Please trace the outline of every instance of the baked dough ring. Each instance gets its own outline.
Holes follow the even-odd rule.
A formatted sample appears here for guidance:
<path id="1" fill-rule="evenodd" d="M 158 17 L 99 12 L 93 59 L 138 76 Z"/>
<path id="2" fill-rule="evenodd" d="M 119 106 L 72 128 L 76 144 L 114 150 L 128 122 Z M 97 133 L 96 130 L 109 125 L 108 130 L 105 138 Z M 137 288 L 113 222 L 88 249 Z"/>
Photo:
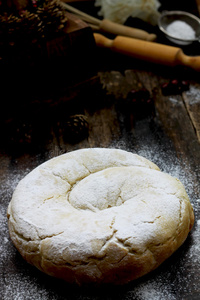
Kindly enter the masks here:
<path id="1" fill-rule="evenodd" d="M 124 284 L 145 274 L 156 268 L 174 252 L 185 240 L 194 222 L 193 210 L 185 190 L 180 181 L 160 171 L 156 165 L 142 157 L 122 150 L 112 149 L 93 148 L 79 150 L 59 156 L 48 161 L 39 166 L 31 172 L 18 184 L 8 208 L 8 220 L 10 236 L 14 244 L 25 260 L 47 274 L 64 279 L 70 283 L 76 283 L 80 285 L 88 283 L 101 283 Z"/>

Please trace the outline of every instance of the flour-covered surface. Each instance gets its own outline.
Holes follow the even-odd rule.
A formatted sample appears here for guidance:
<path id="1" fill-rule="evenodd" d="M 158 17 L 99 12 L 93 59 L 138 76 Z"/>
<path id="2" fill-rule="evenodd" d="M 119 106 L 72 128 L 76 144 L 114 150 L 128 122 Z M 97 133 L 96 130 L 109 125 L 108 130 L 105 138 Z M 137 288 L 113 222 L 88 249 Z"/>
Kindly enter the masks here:
<path id="1" fill-rule="evenodd" d="M 195 170 L 190 167 L 190 160 L 184 161 L 178 158 L 171 141 L 166 137 L 159 126 L 152 131 L 148 125 L 149 120 L 143 120 L 138 122 L 133 135 L 134 140 L 130 141 L 126 135 L 118 139 L 113 139 L 108 146 L 115 148 L 127 150 L 141 155 L 157 164 L 163 171 L 180 179 L 184 185 L 193 205 L 196 219 L 193 230 L 184 244 L 177 252 L 155 271 L 140 279 L 125 286 L 112 288 L 111 287 L 97 289 L 87 288 L 76 288 L 54 278 L 49 277 L 28 264 L 21 257 L 10 240 L 7 225 L 6 211 L 13 192 L 18 182 L 22 178 L 37 165 L 53 156 L 61 154 L 65 151 L 60 149 L 55 145 L 54 150 L 46 151 L 46 156 L 42 157 L 39 155 L 26 155 L 12 159 L 2 155 L 0 160 L 1 166 L 1 196 L 0 219 L 1 232 L 0 259 L 0 269 L 1 275 L 0 279 L 1 299 L 8 300 L 39 300 L 78 299 L 82 300 L 95 299 L 139 299 L 143 300 L 150 299 L 154 300 L 161 299 L 199 299 L 200 288 L 200 224 L 199 209 L 200 199 L 198 178 L 200 173 L 198 164 Z M 76 149 L 76 146 L 71 146 L 70 150 Z"/>
<path id="2" fill-rule="evenodd" d="M 102 284 L 108 283 L 122 285 L 143 276 L 156 268 L 181 246 L 194 224 L 194 216 L 192 208 L 184 188 L 180 181 L 159 170 L 157 166 L 140 156 L 119 149 L 97 148 L 89 148 L 70 152 L 50 160 L 36 168 L 25 177 L 18 185 L 9 205 L 8 213 L 10 238 L 25 260 L 47 274 L 64 279 L 69 283 L 77 283 L 81 285 L 88 283 Z"/>
<path id="3" fill-rule="evenodd" d="M 11 122 L 7 132 L 1 122 L 0 168 L 0 299 L 5 300 L 170 300 L 199 300 L 200 296 L 200 136 L 200 88 L 199 75 L 188 72 L 157 67 L 144 63 L 131 60 L 118 55 L 101 52 L 98 57 L 100 69 L 98 75 L 101 85 L 97 87 L 91 80 L 91 86 L 85 83 L 86 89 L 76 85 L 76 91 L 72 90 L 64 97 L 58 100 L 54 94 L 50 102 L 55 101 L 55 106 L 51 107 L 44 105 L 35 112 L 30 109 L 20 114 L 20 122 Z M 73 150 L 90 147 L 118 148 L 136 153 L 150 160 L 159 166 L 162 171 L 179 178 L 185 187 L 194 209 L 195 217 L 195 224 L 185 243 L 165 262 L 158 269 L 135 281 L 121 287 L 81 288 L 74 287 L 59 280 L 46 275 L 24 261 L 10 240 L 7 223 L 6 211 L 14 190 L 20 180 L 28 173 L 43 162 L 51 158 Z M 79 140 L 72 144 L 63 134 L 65 117 L 70 114 L 83 114 L 87 119 L 89 126 L 88 136 L 79 136 Z M 170 95 L 163 96 L 161 86 L 173 79 L 189 80 L 189 91 L 177 94 L 172 91 Z M 74 104 L 69 111 L 66 102 L 68 95 Z M 180 3 L 182 8 L 188 3 L 177 0 L 175 9 L 179 9 Z M 135 100 L 136 92 L 140 93 L 139 104 Z M 195 45 L 194 52 L 199 55 L 199 45 Z M 23 122 L 33 126 L 24 126 Z M 78 97 L 78 104 L 74 99 Z M 190 9 L 194 7 L 191 2 Z M 169 3 L 172 1 L 161 1 Z M 34 121 L 32 125 L 30 120 Z"/>

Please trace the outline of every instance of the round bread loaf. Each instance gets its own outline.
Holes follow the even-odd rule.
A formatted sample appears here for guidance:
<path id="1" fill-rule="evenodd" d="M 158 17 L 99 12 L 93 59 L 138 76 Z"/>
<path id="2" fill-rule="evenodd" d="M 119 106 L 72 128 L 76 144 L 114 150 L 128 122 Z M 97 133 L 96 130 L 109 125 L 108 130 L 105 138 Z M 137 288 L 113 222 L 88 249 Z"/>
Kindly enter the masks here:
<path id="1" fill-rule="evenodd" d="M 161 172 L 157 166 L 143 157 L 121 150 L 113 149 L 93 148 L 74 151 L 54 158 L 40 165 L 19 182 L 8 208 L 8 220 L 10 236 L 14 244 L 25 260 L 47 274 L 63 279 L 70 283 L 85 284 L 92 283 L 99 284 L 103 283 L 124 284 L 149 272 L 157 267 L 182 245 L 192 227 L 194 220 L 193 210 L 184 187 L 179 180 L 165 173 Z"/>

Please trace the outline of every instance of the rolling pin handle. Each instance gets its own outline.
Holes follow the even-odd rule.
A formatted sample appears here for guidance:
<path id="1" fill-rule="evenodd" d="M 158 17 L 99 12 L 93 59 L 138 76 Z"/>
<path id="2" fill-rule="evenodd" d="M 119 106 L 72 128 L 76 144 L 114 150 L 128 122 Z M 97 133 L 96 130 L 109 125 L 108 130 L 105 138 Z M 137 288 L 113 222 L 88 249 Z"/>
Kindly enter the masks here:
<path id="1" fill-rule="evenodd" d="M 98 47 L 105 48 L 111 48 L 113 43 L 113 40 L 109 39 L 105 37 L 101 34 L 97 33 L 94 33 L 93 35 L 95 39 L 96 44 Z"/>
<path id="2" fill-rule="evenodd" d="M 199 72 L 200 70 L 200 56 L 189 56 L 185 55 L 181 49 L 177 52 L 176 58 L 177 64 L 183 65 L 191 68 L 194 70 Z"/>

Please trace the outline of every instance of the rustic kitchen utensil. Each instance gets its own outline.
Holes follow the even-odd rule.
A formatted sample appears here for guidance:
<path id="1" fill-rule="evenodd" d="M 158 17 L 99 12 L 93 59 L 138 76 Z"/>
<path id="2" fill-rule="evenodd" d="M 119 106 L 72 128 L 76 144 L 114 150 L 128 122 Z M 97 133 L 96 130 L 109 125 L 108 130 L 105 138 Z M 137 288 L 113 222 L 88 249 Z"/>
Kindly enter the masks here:
<path id="1" fill-rule="evenodd" d="M 76 14 L 79 18 L 88 23 L 89 26 L 95 31 L 101 31 L 109 33 L 116 35 L 119 35 L 131 37 L 144 40 L 152 41 L 156 40 L 157 36 L 156 35 L 152 33 L 152 34 L 140 29 L 134 28 L 116 23 L 106 19 L 101 20 L 87 14 L 63 2 L 62 1 L 63 7 L 64 7 L 69 11 L 72 13 Z"/>
<path id="2" fill-rule="evenodd" d="M 194 15 L 190 13 L 182 11 L 164 11 L 161 15 L 158 21 L 158 24 L 159 28 L 171 42 L 181 45 L 188 45 L 192 43 L 192 42 L 199 41 L 200 37 L 200 19 Z M 193 38 L 192 39 L 189 35 L 187 38 L 183 38 L 179 31 L 180 31 L 180 27 L 177 33 L 176 32 L 172 32 L 172 33 L 168 31 L 169 26 L 173 24 L 173 23 L 178 21 L 184 24 L 186 25 L 184 26 L 190 26 L 191 28 L 194 32 L 195 33 Z M 186 31 L 181 34 L 186 34 Z M 184 31 L 184 28 L 181 29 Z"/>
<path id="3" fill-rule="evenodd" d="M 146 41 L 139 40 L 132 38 L 127 37 L 119 36 L 112 40 L 107 38 L 101 34 L 97 33 L 94 33 L 94 36 L 97 46 L 111 49 L 112 51 L 150 62 L 159 64 L 163 65 L 172 66 L 181 65 L 189 67 L 196 71 L 200 71 L 200 56 L 188 56 L 183 53 L 182 49 L 177 47 Z"/>

